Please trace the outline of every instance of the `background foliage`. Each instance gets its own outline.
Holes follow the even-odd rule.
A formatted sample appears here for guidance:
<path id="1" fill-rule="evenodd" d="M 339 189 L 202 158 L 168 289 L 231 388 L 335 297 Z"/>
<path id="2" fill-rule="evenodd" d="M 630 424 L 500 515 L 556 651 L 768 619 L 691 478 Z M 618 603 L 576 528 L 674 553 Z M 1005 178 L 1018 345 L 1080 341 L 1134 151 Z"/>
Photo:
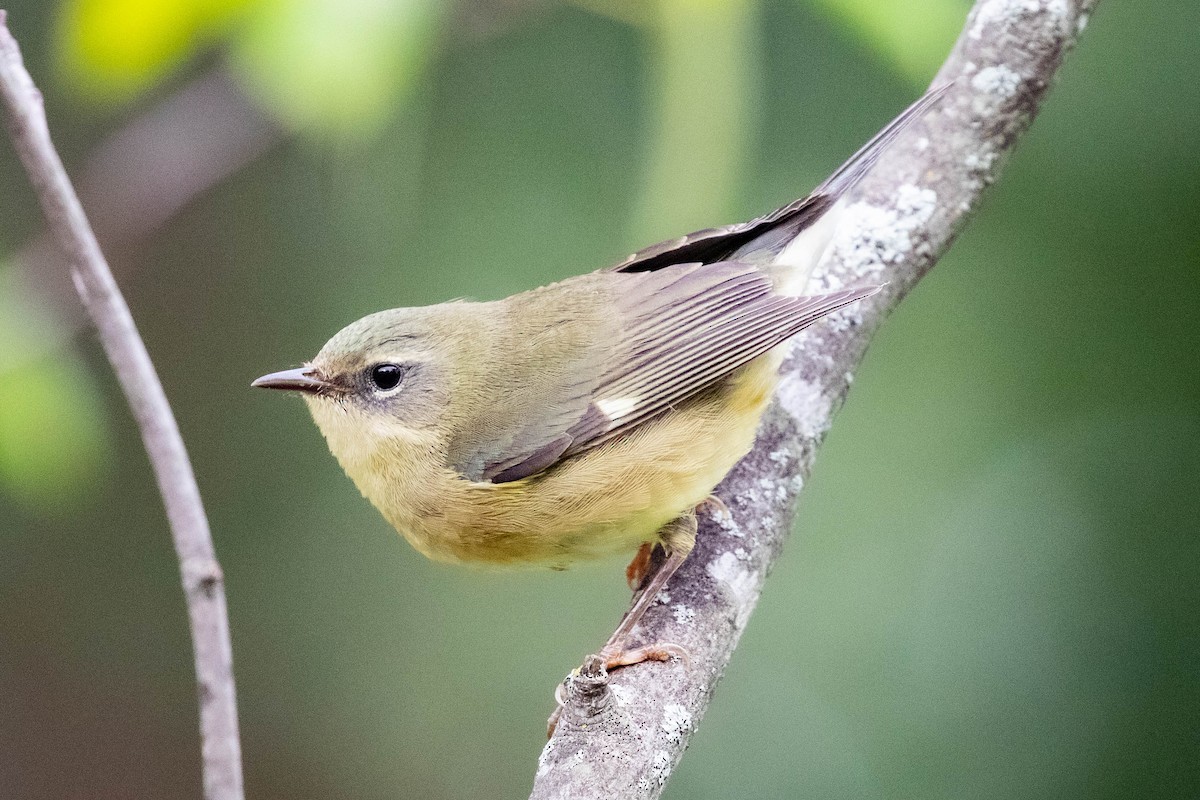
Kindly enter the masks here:
<path id="1" fill-rule="evenodd" d="M 497 1 L 459 6 L 427 0 L 9 0 L 10 22 L 46 95 L 53 131 L 69 165 L 81 165 L 101 139 L 205 71 L 225 68 L 283 134 L 277 147 L 196 202 L 115 264 L 191 448 L 227 575 L 250 795 L 259 798 L 520 797 L 528 788 L 554 683 L 607 635 L 627 601 L 618 561 L 582 565 L 567 573 L 477 571 L 427 563 L 394 535 L 341 474 L 300 404 L 247 389 L 253 376 L 302 362 L 342 325 L 377 308 L 502 295 L 600 266 L 657 237 L 757 214 L 804 192 L 922 89 L 960 27 L 966 0 L 873 3 L 862 0 Z M 807 489 L 796 532 L 668 797 L 1038 798 L 1185 797 L 1200 792 L 1197 612 L 1200 576 L 1200 417 L 1197 360 L 1200 63 L 1193 54 L 1200 7 L 1187 0 L 1103 4 L 1029 138 L 959 243 L 879 335 Z M 139 439 L 91 334 L 72 334 L 12 261 L 41 224 L 23 175 L 5 146 L 0 161 L 0 797 L 197 797 L 196 725 L 190 652 L 174 557 Z"/>

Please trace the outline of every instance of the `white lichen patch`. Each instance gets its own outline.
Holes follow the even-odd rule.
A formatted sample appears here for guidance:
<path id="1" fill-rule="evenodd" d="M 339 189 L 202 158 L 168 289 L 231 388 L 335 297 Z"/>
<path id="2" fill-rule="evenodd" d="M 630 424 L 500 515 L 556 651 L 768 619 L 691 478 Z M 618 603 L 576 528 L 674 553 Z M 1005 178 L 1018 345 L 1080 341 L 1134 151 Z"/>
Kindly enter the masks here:
<path id="1" fill-rule="evenodd" d="M 787 502 L 788 498 L 788 493 L 787 486 L 778 482 L 777 480 L 771 477 L 763 477 L 758 480 L 758 487 L 762 497 L 775 503 L 780 504 Z"/>
<path id="2" fill-rule="evenodd" d="M 972 87 L 978 91 L 998 95 L 1005 98 L 1010 97 L 1016 93 L 1020 85 L 1021 77 L 1017 72 L 1005 65 L 1001 64 L 984 67 L 975 74 L 971 81 Z"/>
<path id="3" fill-rule="evenodd" d="M 672 607 L 672 613 L 676 622 L 682 625 L 690 625 L 694 620 L 696 616 L 695 610 L 683 603 L 679 603 Z"/>
<path id="4" fill-rule="evenodd" d="M 656 604 L 669 605 L 671 602 L 671 596 L 666 588 L 663 588 L 658 594 L 655 599 Z"/>
<path id="5" fill-rule="evenodd" d="M 738 547 L 732 551 L 735 557 L 742 561 L 746 561 L 750 559 L 750 555 L 744 548 Z"/>
<path id="6" fill-rule="evenodd" d="M 997 108 L 1014 96 L 1021 89 L 1021 75 L 1001 63 L 993 66 L 981 68 L 971 79 L 971 88 L 978 92 L 971 102 L 971 107 L 975 114 L 990 115 L 995 113 Z"/>
<path id="7" fill-rule="evenodd" d="M 802 435 L 808 438 L 814 438 L 821 435 L 828 427 L 833 409 L 833 401 L 819 384 L 805 379 L 794 373 L 788 373 L 781 378 L 776 390 L 776 396 L 782 409 L 791 416 L 798 426 Z"/>
<path id="8" fill-rule="evenodd" d="M 972 39 L 978 40 L 983 37 L 985 28 L 990 25 L 1012 23 L 1024 15 L 1038 14 L 1048 10 L 1056 20 L 1066 17 L 1071 9 L 1065 0 L 988 0 L 978 5 L 973 24 L 967 34 Z"/>
<path id="9" fill-rule="evenodd" d="M 724 552 L 706 566 L 706 572 L 717 581 L 726 587 L 735 606 L 736 617 L 735 622 L 738 628 L 742 628 L 748 620 L 758 591 L 758 572 L 747 568 L 733 553 Z"/>
<path id="10" fill-rule="evenodd" d="M 963 163 L 971 174 L 967 179 L 972 187 L 977 190 L 994 180 L 993 167 L 999 156 L 997 152 L 984 143 L 984 149 L 968 154 L 964 159 Z"/>
<path id="11" fill-rule="evenodd" d="M 973 152 L 966 156 L 963 163 L 970 170 L 977 172 L 985 172 L 989 171 L 999 156 L 995 151 L 989 150 L 983 150 L 985 151 Z"/>
<path id="12" fill-rule="evenodd" d="M 547 742 L 538 758 L 538 767 L 535 775 L 540 778 L 547 774 L 552 770 L 554 765 L 549 759 L 555 748 L 555 743 L 553 739 Z"/>
<path id="13" fill-rule="evenodd" d="M 664 786 L 669 775 L 671 767 L 671 758 L 668 752 L 659 750 L 655 752 L 651 759 L 649 767 L 650 772 L 649 776 L 639 779 L 637 788 L 644 793 L 654 788 Z"/>
<path id="14" fill-rule="evenodd" d="M 1071 12 L 1071 7 L 1067 0 L 1045 0 L 1044 8 L 1053 15 L 1058 18 L 1066 18 Z"/>
<path id="15" fill-rule="evenodd" d="M 937 207 L 938 197 L 936 191 L 911 184 L 904 184 L 898 188 L 892 206 L 883 206 L 864 201 L 853 204 L 847 209 L 844 222 L 833 245 L 836 255 L 843 267 L 842 276 L 835 278 L 826 272 L 821 276 L 826 283 L 839 284 L 821 287 L 821 291 L 835 291 L 846 286 L 857 286 L 879 280 L 879 276 L 885 266 L 900 263 L 917 249 L 913 234 L 930 220 Z"/>
<path id="16" fill-rule="evenodd" d="M 902 216 L 914 217 L 918 219 L 917 223 L 908 225 L 909 229 L 915 228 L 917 224 L 923 224 L 930 219 L 937 205 L 937 193 L 927 188 L 922 188 L 913 184 L 903 184 L 897 190 L 896 207 Z"/>
<path id="17" fill-rule="evenodd" d="M 660 727 L 669 743 L 676 745 L 682 742 L 686 735 L 691 729 L 692 717 L 687 708 L 680 704 L 670 703 L 665 705 L 663 718 Z"/>
<path id="18" fill-rule="evenodd" d="M 715 507 L 710 507 L 710 518 L 724 531 L 733 536 L 740 538 L 744 535 L 740 528 L 734 519 L 732 513 L 725 507 L 717 506 Z"/>

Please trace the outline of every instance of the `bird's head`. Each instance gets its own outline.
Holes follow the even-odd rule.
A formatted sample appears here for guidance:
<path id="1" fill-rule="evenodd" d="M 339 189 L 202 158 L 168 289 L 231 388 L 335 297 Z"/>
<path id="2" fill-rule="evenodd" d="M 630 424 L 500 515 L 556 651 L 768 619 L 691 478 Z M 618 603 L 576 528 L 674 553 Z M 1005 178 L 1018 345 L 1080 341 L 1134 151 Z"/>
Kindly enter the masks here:
<path id="1" fill-rule="evenodd" d="M 268 374 L 253 381 L 254 387 L 296 392 L 303 396 L 332 451 L 348 469 L 350 463 L 373 457 L 385 444 L 427 440 L 435 433 L 451 394 L 454 314 L 439 313 L 440 307 L 392 309 L 370 315 L 351 324 L 332 337 L 312 360 L 301 367 Z"/>

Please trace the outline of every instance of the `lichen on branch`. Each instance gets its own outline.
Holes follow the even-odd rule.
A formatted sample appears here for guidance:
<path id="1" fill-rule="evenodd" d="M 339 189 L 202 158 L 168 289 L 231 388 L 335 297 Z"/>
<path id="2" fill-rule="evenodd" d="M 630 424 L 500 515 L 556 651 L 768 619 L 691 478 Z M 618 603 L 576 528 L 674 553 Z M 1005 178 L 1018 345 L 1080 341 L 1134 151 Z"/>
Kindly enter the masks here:
<path id="1" fill-rule="evenodd" d="M 562 716 L 538 763 L 531 798 L 657 798 L 680 759 L 756 605 L 763 583 L 791 528 L 796 501 L 873 334 L 884 319 L 948 249 L 1036 113 L 1064 57 L 1085 25 L 1096 0 L 980 0 L 969 13 L 964 30 L 932 84 L 954 83 L 938 105 L 892 145 L 860 187 L 827 257 L 809 287 L 815 292 L 874 282 L 888 284 L 882 292 L 799 336 L 785 364 L 776 399 L 762 421 L 754 450 L 731 471 L 716 491 L 730 512 L 702 512 L 697 546 L 642 623 L 644 640 L 678 642 L 691 654 L 689 662 L 644 663 L 605 675 L 593 664 L 567 679 Z"/>

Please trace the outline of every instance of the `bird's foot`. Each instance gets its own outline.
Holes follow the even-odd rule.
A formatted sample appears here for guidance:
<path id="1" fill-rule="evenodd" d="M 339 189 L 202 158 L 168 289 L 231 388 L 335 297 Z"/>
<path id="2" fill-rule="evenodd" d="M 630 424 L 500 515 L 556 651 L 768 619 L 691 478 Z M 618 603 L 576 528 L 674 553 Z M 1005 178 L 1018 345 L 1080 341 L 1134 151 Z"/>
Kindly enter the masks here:
<path id="1" fill-rule="evenodd" d="M 687 650 L 682 646 L 671 643 L 656 643 L 656 644 L 630 649 L 615 647 L 604 647 L 598 655 L 603 662 L 607 670 L 611 670 L 640 663 L 646 661 L 657 661 L 664 662 L 675 660 L 682 661 L 686 667 L 691 661 Z"/>
<path id="2" fill-rule="evenodd" d="M 583 674 L 595 673 L 595 666 L 588 666 L 588 662 L 595 663 L 593 659 L 597 660 L 603 665 L 604 671 L 590 677 L 598 677 L 605 683 L 607 671 L 648 661 L 668 662 L 674 660 L 681 661 L 686 667 L 690 662 L 688 651 L 682 646 L 671 643 L 660 643 L 653 645 L 640 647 L 627 650 L 619 647 L 607 646 L 594 656 L 589 656 L 584 667 L 577 667 L 555 688 L 554 697 L 556 707 L 547 721 L 547 739 L 552 736 L 560 720 L 567 702 L 567 687 L 570 681 Z"/>

